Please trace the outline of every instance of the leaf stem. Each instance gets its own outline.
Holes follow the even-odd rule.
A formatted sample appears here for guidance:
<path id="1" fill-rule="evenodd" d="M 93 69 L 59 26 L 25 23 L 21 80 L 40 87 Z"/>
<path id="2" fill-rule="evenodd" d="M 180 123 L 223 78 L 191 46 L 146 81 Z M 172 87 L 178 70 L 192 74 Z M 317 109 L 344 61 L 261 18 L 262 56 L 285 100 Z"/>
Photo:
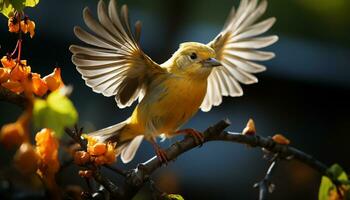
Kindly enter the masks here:
<path id="1" fill-rule="evenodd" d="M 21 60 L 22 44 L 22 36 L 21 23 L 22 13 L 18 12 L 17 15 L 17 20 L 19 24 L 18 40 L 17 43 L 15 50 L 17 50 L 18 47 L 17 56 L 17 62 L 19 65 Z"/>
<path id="2" fill-rule="evenodd" d="M 13 51 L 10 55 L 11 56 L 8 56 L 12 58 L 17 51 L 19 45 L 19 41 L 18 39 L 15 47 Z"/>

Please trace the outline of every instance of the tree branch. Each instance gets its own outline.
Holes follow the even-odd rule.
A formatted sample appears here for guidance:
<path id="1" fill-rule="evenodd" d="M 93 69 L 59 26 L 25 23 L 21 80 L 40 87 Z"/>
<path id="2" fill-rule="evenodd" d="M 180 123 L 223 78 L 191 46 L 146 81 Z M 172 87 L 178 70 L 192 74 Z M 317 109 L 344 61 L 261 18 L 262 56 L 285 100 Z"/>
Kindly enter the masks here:
<path id="1" fill-rule="evenodd" d="M 22 108 L 25 108 L 27 104 L 28 101 L 27 100 L 23 95 L 19 95 L 15 93 L 14 93 L 6 88 L 0 86 L 0 101 L 3 101 L 11 103 L 17 105 Z"/>
<path id="2" fill-rule="evenodd" d="M 261 147 L 274 154 L 278 154 L 279 158 L 294 158 L 308 165 L 323 175 L 327 175 L 327 166 L 314 158 L 310 155 L 303 152 L 293 147 L 286 145 L 278 144 L 270 138 L 264 138 L 257 135 L 243 135 L 240 133 L 235 133 L 224 131 L 224 129 L 230 125 L 229 120 L 223 120 L 204 131 L 204 142 L 215 141 L 226 141 L 244 144 L 254 147 Z M 139 165 L 136 169 L 132 170 L 127 178 L 125 185 L 119 188 L 121 190 L 128 191 L 124 199 L 128 199 L 132 198 L 148 179 L 149 175 L 162 166 L 162 163 L 155 157 L 154 157 L 144 163 Z M 173 160 L 187 151 L 198 146 L 198 144 L 193 138 L 189 137 L 181 141 L 175 143 L 166 150 L 166 155 L 169 160 Z M 128 188 L 134 188 L 131 190 Z"/>
<path id="3" fill-rule="evenodd" d="M 337 186 L 337 181 L 327 173 L 328 166 L 312 157 L 312 156 L 291 146 L 277 143 L 269 137 L 265 138 L 257 135 L 247 135 L 225 131 L 223 130 L 231 124 L 228 120 L 222 120 L 207 129 L 203 132 L 204 138 L 204 143 L 212 141 L 225 141 L 243 144 L 253 147 L 259 147 L 272 154 L 277 154 L 279 159 L 295 159 L 309 166 L 323 175 L 328 176 Z M 119 186 L 114 185 L 110 180 L 98 172 L 94 176 L 95 180 L 105 187 L 110 192 L 111 196 L 120 199 L 130 199 L 135 196 L 138 191 L 144 186 L 144 184 L 150 180 L 150 175 L 163 165 L 155 155 L 154 157 L 143 163 L 138 165 L 135 169 L 128 171 L 123 185 Z M 200 145 L 193 137 L 187 137 L 180 141 L 175 143 L 165 150 L 167 157 L 169 161 L 174 160 L 183 153 Z M 269 168 L 273 169 L 275 165 L 275 159 Z M 273 170 L 268 170 L 267 177 L 270 173 Z"/>

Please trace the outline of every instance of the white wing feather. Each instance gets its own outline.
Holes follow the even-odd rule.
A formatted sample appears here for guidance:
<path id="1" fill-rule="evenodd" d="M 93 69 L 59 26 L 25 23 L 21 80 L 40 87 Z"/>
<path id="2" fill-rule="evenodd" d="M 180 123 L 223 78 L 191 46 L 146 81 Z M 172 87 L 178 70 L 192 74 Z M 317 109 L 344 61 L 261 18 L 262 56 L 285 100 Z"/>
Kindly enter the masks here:
<path id="1" fill-rule="evenodd" d="M 128 19 L 128 11 L 126 5 L 122 6 L 120 14 L 117 12 L 116 0 L 111 0 L 107 9 L 103 0 L 100 0 L 97 8 L 97 19 L 94 18 L 88 8 L 84 9 L 83 14 L 84 22 L 92 33 L 86 31 L 79 27 L 74 27 L 74 33 L 78 38 L 89 46 L 84 46 L 72 45 L 69 50 L 73 53 L 72 60 L 87 85 L 96 93 L 101 93 L 105 96 L 115 96 L 118 107 L 123 108 L 131 105 L 137 98 L 141 99 L 146 89 L 147 85 L 154 76 L 165 71 L 157 64 L 151 60 L 148 56 L 143 53 L 138 44 L 138 41 L 141 30 L 141 25 L 138 21 L 135 25 L 135 37 L 131 32 L 130 25 Z"/>
<path id="2" fill-rule="evenodd" d="M 273 44 L 278 40 L 277 36 L 258 36 L 269 30 L 275 21 L 275 18 L 270 18 L 260 22 L 256 21 L 265 13 L 267 6 L 267 1 L 263 0 L 258 4 L 258 0 L 242 0 L 236 12 L 233 7 L 221 33 L 212 41 L 208 44 L 216 51 L 217 56 L 216 58 L 220 61 L 222 65 L 213 69 L 207 80 L 208 83 L 206 95 L 201 106 L 201 110 L 205 112 L 209 111 L 212 107 L 221 104 L 222 100 L 222 96 L 230 96 L 232 97 L 244 95 L 239 82 L 243 84 L 250 84 L 258 82 L 258 79 L 252 74 L 261 72 L 266 69 L 264 65 L 259 64 L 253 61 L 264 61 L 272 59 L 275 55 L 273 52 L 269 52 L 257 50 Z"/>

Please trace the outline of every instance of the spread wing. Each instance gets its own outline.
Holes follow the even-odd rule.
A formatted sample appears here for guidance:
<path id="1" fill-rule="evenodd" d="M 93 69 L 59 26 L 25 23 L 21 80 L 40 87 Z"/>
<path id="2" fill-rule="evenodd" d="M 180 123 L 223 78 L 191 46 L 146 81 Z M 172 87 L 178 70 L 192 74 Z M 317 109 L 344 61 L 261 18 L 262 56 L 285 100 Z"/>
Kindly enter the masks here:
<path id="1" fill-rule="evenodd" d="M 232 97 L 244 95 L 242 89 L 239 83 L 246 84 L 250 84 L 258 82 L 257 78 L 252 74 L 264 71 L 266 67 L 254 61 L 265 61 L 275 57 L 274 53 L 256 50 L 261 48 L 266 47 L 274 43 L 278 40 L 278 36 L 259 36 L 264 33 L 274 24 L 275 20 L 273 17 L 257 23 L 257 20 L 262 16 L 266 9 L 267 5 L 266 0 L 261 1 L 258 5 L 258 0 L 242 0 L 237 11 L 233 7 L 221 33 L 212 41 L 208 44 L 216 51 L 216 59 L 220 61 L 222 65 L 213 69 L 208 78 L 207 94 L 206 95 L 201 106 L 202 111 L 209 111 L 214 106 L 219 105 L 222 101 L 222 96 L 230 96 Z"/>
<path id="2" fill-rule="evenodd" d="M 98 18 L 96 21 L 87 7 L 83 10 L 83 16 L 85 23 L 92 33 L 86 31 L 79 27 L 74 28 L 75 35 L 82 41 L 88 45 L 86 46 L 71 45 L 70 50 L 73 54 L 72 61 L 88 86 L 92 88 L 94 92 L 101 93 L 105 96 L 115 96 L 118 107 L 123 108 L 131 105 L 137 98 L 141 99 L 147 88 L 147 83 L 160 73 L 165 73 L 165 70 L 149 58 L 139 47 L 139 41 L 141 29 L 141 23 L 136 21 L 135 28 L 135 35 L 132 34 L 129 22 L 127 5 L 123 5 L 121 9 L 120 16 L 117 10 L 116 0 L 111 0 L 108 7 L 108 10 L 103 0 L 99 1 L 97 10 Z"/>

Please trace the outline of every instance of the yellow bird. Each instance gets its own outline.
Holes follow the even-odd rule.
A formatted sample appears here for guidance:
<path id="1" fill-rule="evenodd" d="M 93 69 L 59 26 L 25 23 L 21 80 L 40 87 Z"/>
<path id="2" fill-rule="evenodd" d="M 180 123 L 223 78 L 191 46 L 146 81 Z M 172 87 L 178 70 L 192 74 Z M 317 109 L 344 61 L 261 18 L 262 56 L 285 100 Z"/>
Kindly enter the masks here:
<path id="1" fill-rule="evenodd" d="M 138 104 L 129 118 L 118 124 L 90 133 L 102 142 L 109 141 L 116 142 L 123 162 L 126 163 L 131 161 L 143 139 L 150 141 L 154 146 L 158 157 L 161 161 L 167 161 L 164 153 L 156 143 L 156 137 L 163 135 L 169 137 L 182 133 L 189 134 L 201 138 L 200 132 L 190 129 L 178 130 L 185 123 L 200 109 L 205 112 L 209 111 L 213 106 L 218 106 L 222 101 L 222 96 L 242 96 L 243 92 L 239 83 L 248 84 L 257 83 L 257 78 L 252 74 L 264 71 L 266 67 L 255 62 L 268 60 L 274 57 L 274 53 L 256 50 L 273 44 L 278 40 L 278 36 L 259 36 L 268 30 L 275 22 L 275 18 L 270 18 L 257 22 L 266 10 L 267 2 L 263 0 L 259 4 L 257 0 L 242 0 L 236 12 L 233 7 L 224 27 L 215 39 L 207 44 L 203 44 L 195 42 L 187 42 L 180 44 L 179 49 L 164 64 L 157 64 L 141 50 L 139 43 L 141 28 L 141 22 L 135 22 L 135 30 L 133 35 L 129 22 L 127 5 L 123 5 L 119 14 L 117 10 L 116 0 L 110 0 L 108 8 L 102 0 L 98 4 L 96 20 L 87 7 L 83 10 L 84 21 L 92 33 L 86 31 L 79 27 L 74 28 L 75 35 L 88 46 L 71 45 L 70 50 L 73 54 L 72 61 L 86 83 L 94 92 L 101 93 L 106 97 L 114 96 L 119 109 L 129 106 L 138 99 Z"/>

